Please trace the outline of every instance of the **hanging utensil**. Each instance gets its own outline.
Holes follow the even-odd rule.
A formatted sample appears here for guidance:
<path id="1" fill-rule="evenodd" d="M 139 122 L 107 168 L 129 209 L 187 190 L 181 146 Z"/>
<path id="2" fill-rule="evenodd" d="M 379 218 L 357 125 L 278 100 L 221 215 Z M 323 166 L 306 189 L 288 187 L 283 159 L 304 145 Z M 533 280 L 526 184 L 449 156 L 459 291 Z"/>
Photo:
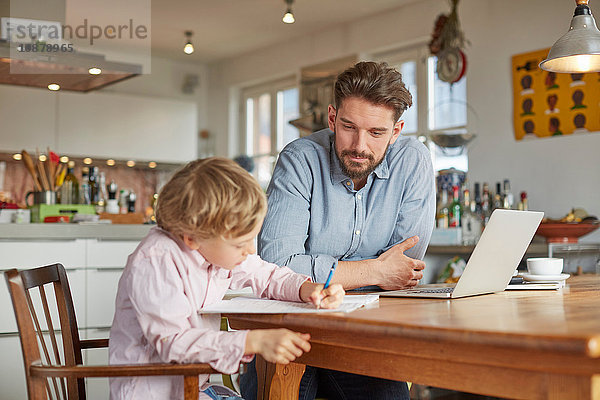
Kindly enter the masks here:
<path id="1" fill-rule="evenodd" d="M 23 149 L 21 153 L 22 155 L 22 159 L 24 162 L 27 169 L 31 175 L 33 179 L 34 185 L 36 191 L 42 191 L 42 188 L 39 182 L 38 174 L 37 173 L 32 159 L 28 152 L 24 150 Z"/>

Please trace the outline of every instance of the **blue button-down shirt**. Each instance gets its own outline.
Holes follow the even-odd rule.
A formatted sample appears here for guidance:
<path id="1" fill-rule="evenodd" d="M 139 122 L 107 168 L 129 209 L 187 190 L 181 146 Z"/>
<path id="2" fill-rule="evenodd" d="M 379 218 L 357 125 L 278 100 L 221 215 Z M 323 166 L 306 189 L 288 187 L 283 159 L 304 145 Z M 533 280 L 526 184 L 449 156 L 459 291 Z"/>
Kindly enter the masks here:
<path id="1" fill-rule="evenodd" d="M 420 241 L 405 253 L 409 257 L 422 259 L 430 239 L 435 220 L 435 199 L 434 176 L 430 154 L 427 148 L 414 137 L 399 137 L 394 144 L 390 145 L 384 159 L 368 177 L 366 185 L 359 190 L 355 190 L 352 180 L 343 174 L 334 147 L 334 132 L 326 129 L 295 141 L 286 146 L 280 154 L 267 192 L 268 200 L 268 212 L 258 240 L 258 252 L 263 259 L 281 265 L 286 265 L 297 272 L 311 276 L 315 282 L 324 282 L 332 265 L 340 260 L 349 261 L 375 258 L 392 246 L 418 234 Z"/>

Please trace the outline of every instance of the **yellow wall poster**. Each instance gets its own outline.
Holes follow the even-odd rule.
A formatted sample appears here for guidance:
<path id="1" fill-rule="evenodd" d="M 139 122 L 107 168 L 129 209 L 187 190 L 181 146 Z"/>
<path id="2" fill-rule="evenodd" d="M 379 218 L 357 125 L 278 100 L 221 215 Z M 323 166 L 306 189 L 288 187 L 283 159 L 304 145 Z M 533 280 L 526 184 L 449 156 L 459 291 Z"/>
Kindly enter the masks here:
<path id="1" fill-rule="evenodd" d="M 513 111 L 515 140 L 527 140 L 531 138 L 539 138 L 562 135 L 583 134 L 600 131 L 600 73 L 570 74 L 544 71 L 539 68 L 539 63 L 547 57 L 549 49 L 535 51 L 512 56 L 513 100 Z"/>

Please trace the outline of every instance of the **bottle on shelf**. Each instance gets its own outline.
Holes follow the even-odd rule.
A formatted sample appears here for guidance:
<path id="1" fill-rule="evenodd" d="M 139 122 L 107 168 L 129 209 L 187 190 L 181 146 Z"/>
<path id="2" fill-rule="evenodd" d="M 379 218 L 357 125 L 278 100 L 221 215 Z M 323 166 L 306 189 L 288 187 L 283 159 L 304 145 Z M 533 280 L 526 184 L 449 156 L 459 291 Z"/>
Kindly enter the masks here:
<path id="1" fill-rule="evenodd" d="M 497 181 L 496 186 L 496 192 L 493 199 L 492 210 L 492 211 L 496 209 L 503 208 L 502 189 L 501 183 Z"/>
<path id="2" fill-rule="evenodd" d="M 512 209 L 514 204 L 514 199 L 510 186 L 510 182 L 507 178 L 503 182 L 503 190 L 502 194 L 503 202 L 503 208 L 506 209 Z"/>
<path id="3" fill-rule="evenodd" d="M 437 228 L 449 228 L 449 211 L 448 204 L 449 206 L 448 197 L 448 193 L 445 187 L 443 187 L 439 196 L 438 200 L 436 216 L 436 222 Z"/>
<path id="4" fill-rule="evenodd" d="M 106 188 L 106 178 L 104 172 L 100 172 L 98 175 L 98 188 L 97 205 L 96 207 L 97 213 L 101 213 L 105 211 L 106 207 L 106 203 L 108 199 Z"/>
<path id="5" fill-rule="evenodd" d="M 460 227 L 461 225 L 462 207 L 460 201 L 459 191 L 459 187 L 455 185 L 453 188 L 453 199 L 451 204 L 449 208 L 449 227 Z"/>
<path id="6" fill-rule="evenodd" d="M 129 191 L 124 189 L 121 189 L 119 193 L 118 206 L 119 204 L 119 213 L 122 214 L 127 214 L 128 212 L 128 201 Z"/>
<path id="7" fill-rule="evenodd" d="M 60 204 L 78 204 L 80 199 L 79 194 L 79 183 L 76 176 L 74 174 L 74 167 L 75 163 L 73 161 L 69 161 L 67 169 L 67 173 L 65 177 L 62 185 L 59 191 L 60 200 Z"/>
<path id="8" fill-rule="evenodd" d="M 119 214 L 120 211 L 119 208 L 117 196 L 117 184 L 112 179 L 110 183 L 106 186 L 107 192 L 108 197 L 105 209 L 107 213 L 114 214 Z"/>
<path id="9" fill-rule="evenodd" d="M 93 166 L 89 168 L 89 177 L 88 175 L 90 190 L 89 188 L 90 194 L 90 200 L 92 205 L 98 205 L 100 189 L 99 188 L 99 181 L 98 168 Z"/>
<path id="10" fill-rule="evenodd" d="M 481 216 L 484 226 L 488 223 L 492 210 L 491 195 L 489 191 L 489 187 L 487 183 L 483 183 L 482 205 L 481 212 Z"/>
<path id="11" fill-rule="evenodd" d="M 463 245 L 475 245 L 479 239 L 482 232 L 482 219 L 475 212 L 476 209 L 475 202 L 470 200 L 470 194 L 469 190 L 465 190 L 463 195 L 464 199 L 462 210 L 461 226 L 462 236 L 462 241 Z"/>
<path id="12" fill-rule="evenodd" d="M 473 205 L 472 207 L 472 211 L 479 215 L 481 215 L 482 204 L 482 200 L 480 188 L 480 184 L 475 182 L 474 187 L 474 197 L 472 200 Z"/>
<path id="13" fill-rule="evenodd" d="M 524 191 L 523 190 L 520 194 L 520 199 L 521 199 L 518 205 L 518 210 L 527 211 L 528 209 L 528 204 L 527 193 Z"/>
<path id="14" fill-rule="evenodd" d="M 80 204 L 90 205 L 91 203 L 90 189 L 89 178 L 89 167 L 82 167 L 82 180 L 80 190 Z"/>
<path id="15" fill-rule="evenodd" d="M 137 196 L 136 195 L 133 191 L 129 191 L 129 193 L 127 197 L 127 212 L 130 213 L 134 213 L 135 211 L 135 204 Z"/>

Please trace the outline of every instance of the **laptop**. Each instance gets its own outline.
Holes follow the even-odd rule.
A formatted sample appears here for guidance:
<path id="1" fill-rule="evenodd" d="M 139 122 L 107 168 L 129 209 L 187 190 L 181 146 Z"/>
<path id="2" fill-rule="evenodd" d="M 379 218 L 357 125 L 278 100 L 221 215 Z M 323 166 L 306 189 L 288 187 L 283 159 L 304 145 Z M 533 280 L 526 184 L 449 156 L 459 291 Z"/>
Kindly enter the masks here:
<path id="1" fill-rule="evenodd" d="M 458 282 L 453 286 L 445 287 L 422 285 L 409 289 L 381 292 L 380 297 L 415 297 L 438 298 L 457 298 L 504 291 L 512 277 L 527 249 L 543 217 L 543 212 L 496 209 L 492 214 Z"/>

